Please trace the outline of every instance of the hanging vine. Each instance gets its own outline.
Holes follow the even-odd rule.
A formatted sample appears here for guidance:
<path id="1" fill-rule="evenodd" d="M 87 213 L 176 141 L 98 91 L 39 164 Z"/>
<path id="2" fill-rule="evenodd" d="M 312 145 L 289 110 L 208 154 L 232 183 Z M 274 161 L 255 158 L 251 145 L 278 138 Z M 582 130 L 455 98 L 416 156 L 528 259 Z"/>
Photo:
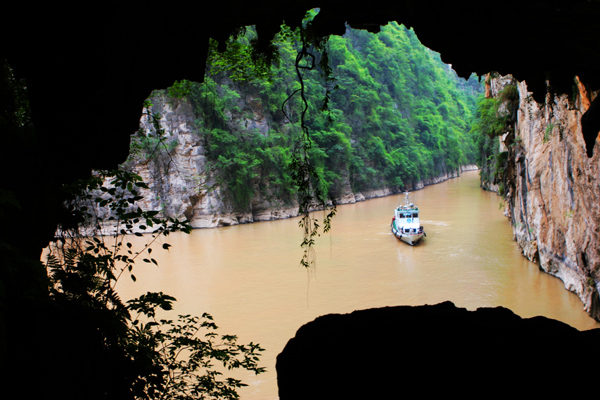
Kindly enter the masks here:
<path id="1" fill-rule="evenodd" d="M 303 231 L 304 237 L 300 247 L 304 250 L 300 264 L 307 268 L 311 268 L 315 263 L 315 254 L 314 247 L 316 239 L 319 235 L 320 221 L 314 217 L 314 211 L 323 210 L 324 214 L 322 232 L 327 233 L 331 227 L 331 221 L 336 212 L 336 205 L 333 198 L 327 198 L 324 194 L 319 183 L 322 178 L 310 161 L 309 154 L 312 144 L 309 129 L 306 123 L 306 114 L 308 110 L 308 102 L 306 98 L 306 88 L 304 82 L 304 73 L 315 69 L 317 65 L 315 56 L 310 50 L 321 51 L 321 61 L 319 65 L 325 79 L 326 94 L 321 111 L 326 110 L 329 98 L 331 78 L 326 53 L 324 49 L 325 40 L 310 40 L 307 35 L 307 30 L 301 26 L 300 30 L 301 48 L 295 59 L 295 68 L 300 88 L 294 91 L 283 103 L 281 107 L 282 112 L 290 122 L 294 122 L 285 111 L 285 104 L 295 96 L 299 95 L 301 100 L 300 127 L 302 134 L 298 144 L 294 150 L 291 163 L 292 177 L 298 189 L 299 213 L 301 217 L 299 224 Z"/>

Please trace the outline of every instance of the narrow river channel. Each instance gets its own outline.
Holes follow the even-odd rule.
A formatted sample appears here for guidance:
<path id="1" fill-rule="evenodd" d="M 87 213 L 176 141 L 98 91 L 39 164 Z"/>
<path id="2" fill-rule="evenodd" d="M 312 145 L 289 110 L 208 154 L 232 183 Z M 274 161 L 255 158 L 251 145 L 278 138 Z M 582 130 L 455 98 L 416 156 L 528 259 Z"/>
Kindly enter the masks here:
<path id="1" fill-rule="evenodd" d="M 480 189 L 478 171 L 465 173 L 460 177 L 412 193 L 428 236 L 418 245 L 412 247 L 396 239 L 389 230 L 394 207 L 404 201 L 402 194 L 339 207 L 331 232 L 319 237 L 316 248 L 317 265 L 314 271 L 308 272 L 300 266 L 302 234 L 296 218 L 213 229 L 194 230 L 190 235 L 180 234 L 169 236 L 167 241 L 172 245 L 170 252 L 156 250 L 153 254 L 161 266 L 137 265 L 135 272 L 137 283 L 122 278 L 117 287 L 125 300 L 149 291 L 163 291 L 177 298 L 175 313 L 200 315 L 204 312 L 211 313 L 222 334 L 236 334 L 242 343 L 255 342 L 267 349 L 261 361 L 269 372 L 257 376 L 251 375 L 242 377 L 249 386 L 240 390 L 241 400 L 278 399 L 274 359 L 300 326 L 323 314 L 346 313 L 359 309 L 385 306 L 434 304 L 448 300 L 468 309 L 503 306 L 523 317 L 544 316 L 562 321 L 581 330 L 600 327 L 582 309 L 582 304 L 575 295 L 565 290 L 561 281 L 539 271 L 538 266 L 524 259 L 513 240 L 511 228 L 500 208 L 501 197 Z"/>

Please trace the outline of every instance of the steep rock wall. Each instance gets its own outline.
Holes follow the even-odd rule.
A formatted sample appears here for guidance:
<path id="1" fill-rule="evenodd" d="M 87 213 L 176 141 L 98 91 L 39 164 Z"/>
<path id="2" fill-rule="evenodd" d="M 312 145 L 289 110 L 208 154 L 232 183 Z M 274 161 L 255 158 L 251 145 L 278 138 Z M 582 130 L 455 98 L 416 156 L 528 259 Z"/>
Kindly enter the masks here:
<path id="1" fill-rule="evenodd" d="M 161 116 L 158 121 L 165 142 L 142 154 L 131 156 L 124 166 L 141 175 L 150 188 L 150 193 L 146 193 L 140 205 L 146 209 L 161 210 L 165 215 L 189 220 L 193 228 L 209 228 L 293 217 L 298 215 L 298 205 L 296 201 L 283 199 L 267 184 L 258 179 L 248 183 L 255 188 L 253 196 L 245 211 L 240 211 L 228 195 L 226 185 L 220 181 L 220 172 L 213 167 L 207 154 L 205 135 L 188 100 L 170 97 L 162 90 L 152 96 L 151 114 Z M 258 96 L 248 95 L 238 101 L 237 111 L 226 111 L 228 129 L 243 129 L 265 135 L 276 124 L 282 124 L 266 117 L 267 113 L 263 108 Z M 387 188 L 353 192 L 347 176 L 341 194 L 336 200 L 337 204 L 347 204 L 397 193 L 397 189 Z M 449 171 L 434 178 L 418 181 L 405 189 L 413 191 L 459 176 L 460 172 L 477 169 L 474 165 L 462 166 L 461 171 Z M 140 123 L 140 132 L 154 132 L 157 128 L 149 115 L 143 114 Z M 279 126 L 280 131 L 285 131 L 285 127 Z"/>
<path id="2" fill-rule="evenodd" d="M 525 82 L 519 82 L 518 86 L 520 98 L 515 135 L 502 138 L 509 152 L 507 175 L 509 189 L 506 197 L 508 206 L 507 210 L 513 227 L 514 236 L 524 255 L 532 261 L 539 263 L 540 269 L 561 279 L 567 289 L 576 293 L 581 299 L 587 312 L 596 320 L 600 320 L 600 311 L 598 307 L 598 285 L 600 281 L 600 218 L 599 153 L 596 149 L 592 157 L 588 158 L 581 130 L 581 119 L 593 97 L 580 83 L 577 99 L 547 94 L 545 104 L 539 104 L 533 100 Z"/>
<path id="3" fill-rule="evenodd" d="M 152 113 L 160 116 L 159 122 L 166 145 L 157 148 L 156 154 L 131 157 L 125 165 L 139 174 L 150 187 L 150 193 L 145 195 L 141 205 L 145 209 L 159 210 L 168 216 L 188 219 L 194 228 L 204 228 L 233 225 L 243 223 L 291 217 L 297 215 L 297 204 L 288 204 L 272 195 L 268 188 L 258 189 L 247 211 L 236 210 L 234 204 L 225 194 L 226 189 L 219 181 L 219 173 L 211 164 L 207 155 L 205 139 L 198 125 L 191 104 L 187 100 L 169 97 L 163 93 L 157 93 L 152 98 Z M 262 111 L 258 109 L 251 119 L 243 122 L 241 116 L 229 116 L 229 123 L 233 125 L 244 125 L 251 129 L 257 128 L 261 132 L 266 129 L 266 122 Z M 140 131 L 151 132 L 155 130 L 154 122 L 145 113 L 140 120 Z M 259 181 L 250 183 L 258 186 Z"/>
<path id="4" fill-rule="evenodd" d="M 505 76 L 496 75 L 492 78 L 492 74 L 487 74 L 485 80 L 485 99 L 498 98 L 502 96 L 501 92 L 508 86 L 515 85 L 518 83 L 513 76 L 509 75 Z M 492 191 L 497 193 L 501 193 L 500 186 L 502 183 L 502 176 L 494 176 L 495 161 L 486 161 L 481 167 L 481 187 L 485 190 Z M 509 132 L 515 128 L 511 126 L 507 126 L 498 143 L 498 152 L 505 152 L 509 150 L 504 142 L 507 141 L 510 143 L 514 135 L 509 137 Z M 502 101 L 498 109 L 498 113 L 497 117 L 502 118 L 507 118 L 511 112 L 512 107 L 508 106 L 508 101 Z M 490 180 L 493 175 L 494 177 Z"/>

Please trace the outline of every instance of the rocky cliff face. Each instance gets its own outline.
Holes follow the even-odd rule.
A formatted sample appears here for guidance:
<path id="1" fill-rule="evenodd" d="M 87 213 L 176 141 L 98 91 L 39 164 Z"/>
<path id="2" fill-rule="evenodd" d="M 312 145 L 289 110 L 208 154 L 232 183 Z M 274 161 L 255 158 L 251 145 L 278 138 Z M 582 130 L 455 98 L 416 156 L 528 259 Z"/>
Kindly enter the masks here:
<path id="1" fill-rule="evenodd" d="M 163 142 L 147 144 L 145 151 L 131 156 L 124 166 L 139 174 L 150 187 L 150 193 L 146 193 L 141 206 L 147 209 L 161 210 L 165 215 L 189 220 L 194 228 L 206 228 L 293 217 L 299 215 L 297 202 L 282 199 L 268 185 L 258 179 L 248 183 L 257 189 L 245 211 L 240 211 L 227 194 L 227 187 L 220 180 L 220 172 L 213 167 L 207 154 L 205 135 L 189 101 L 168 96 L 164 91 L 156 92 L 152 98 L 151 114 L 160 116 L 157 126 L 150 115 L 144 113 L 140 122 L 140 131 L 133 140 L 139 140 L 141 133 L 154 134 L 158 128 L 162 130 Z M 274 124 L 282 124 L 268 119 L 258 96 L 247 95 L 239 100 L 235 111 L 226 111 L 228 129 L 241 129 L 265 135 Z M 396 193 L 394 189 L 386 188 L 354 193 L 349 181 L 342 183 L 342 193 L 336 200 L 338 204 L 346 204 Z M 458 176 L 459 171 L 451 171 L 437 177 L 417 182 L 406 190 L 416 190 Z M 472 170 L 477 166 L 463 166 L 461 171 Z M 285 127 L 278 127 L 284 132 Z"/>
<path id="2" fill-rule="evenodd" d="M 204 228 L 233 225 L 242 223 L 291 217 L 297 215 L 297 206 L 270 196 L 269 188 L 265 188 L 254 197 L 247 211 L 236 210 L 233 203 L 226 195 L 226 189 L 219 181 L 219 172 L 212 167 L 206 151 L 205 140 L 196 120 L 191 104 L 187 100 L 170 97 L 159 91 L 152 98 L 151 114 L 160 116 L 159 124 L 165 141 L 146 151 L 147 154 L 131 156 L 126 165 L 141 176 L 150 188 L 150 193 L 146 193 L 141 206 L 147 209 L 159 210 L 168 216 L 188 219 L 194 228 Z M 233 125 L 243 125 L 261 132 L 266 128 L 266 121 L 260 108 L 247 120 L 229 115 L 229 123 Z M 140 132 L 156 132 L 155 124 L 149 114 L 143 114 L 140 123 Z M 257 181 L 248 184 L 259 185 Z"/>
<path id="3" fill-rule="evenodd" d="M 520 99 L 516 125 L 513 133 L 502 136 L 502 140 L 508 151 L 508 158 L 506 178 L 508 187 L 506 197 L 508 214 L 512 224 L 515 238 L 525 257 L 540 264 L 540 269 L 561 279 L 567 289 L 576 293 L 581 299 L 587 312 L 596 320 L 600 320 L 600 310 L 598 306 L 598 287 L 600 280 L 600 199 L 599 172 L 600 152 L 596 149 L 592 157 L 588 158 L 581 130 L 581 119 L 594 97 L 579 81 L 576 99 L 569 98 L 565 95 L 556 96 L 548 94 L 543 105 L 533 100 L 525 82 L 519 82 L 518 87 Z"/>

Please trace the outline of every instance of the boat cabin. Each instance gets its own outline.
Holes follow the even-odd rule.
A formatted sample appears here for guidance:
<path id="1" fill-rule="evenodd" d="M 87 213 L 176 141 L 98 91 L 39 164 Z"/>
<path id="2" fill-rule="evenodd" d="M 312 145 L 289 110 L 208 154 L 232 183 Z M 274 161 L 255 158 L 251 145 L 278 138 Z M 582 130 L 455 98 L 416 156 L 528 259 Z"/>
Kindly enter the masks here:
<path id="1" fill-rule="evenodd" d="M 412 205 L 408 207 L 404 206 L 399 206 L 396 210 L 396 218 L 402 225 L 415 223 L 415 224 L 419 225 L 419 212 L 418 208 L 416 208 Z"/>
<path id="2" fill-rule="evenodd" d="M 405 206 L 399 206 L 395 211 L 395 215 L 396 225 L 401 233 L 417 233 L 423 230 L 420 225 L 419 214 L 419 209 L 412 204 Z"/>

